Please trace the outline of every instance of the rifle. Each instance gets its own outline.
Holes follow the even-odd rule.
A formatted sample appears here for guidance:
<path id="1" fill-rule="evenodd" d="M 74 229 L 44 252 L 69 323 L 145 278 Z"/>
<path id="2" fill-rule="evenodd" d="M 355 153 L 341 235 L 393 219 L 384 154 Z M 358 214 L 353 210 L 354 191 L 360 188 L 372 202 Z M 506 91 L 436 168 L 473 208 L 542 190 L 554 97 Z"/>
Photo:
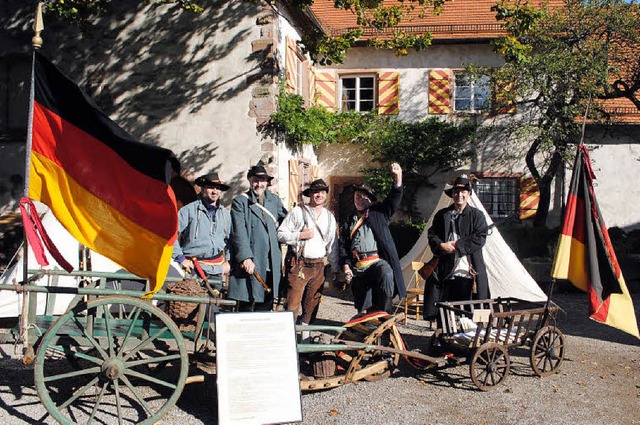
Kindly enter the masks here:
<path id="1" fill-rule="evenodd" d="M 426 281 L 429 276 L 433 273 L 439 262 L 439 256 L 434 255 L 433 258 L 426 263 L 418 270 L 418 274 Z M 470 238 L 468 237 L 479 235 L 483 233 L 487 232 L 496 226 L 496 223 L 491 223 L 493 224 L 488 225 L 481 229 L 477 232 L 470 235 L 464 238 Z"/>

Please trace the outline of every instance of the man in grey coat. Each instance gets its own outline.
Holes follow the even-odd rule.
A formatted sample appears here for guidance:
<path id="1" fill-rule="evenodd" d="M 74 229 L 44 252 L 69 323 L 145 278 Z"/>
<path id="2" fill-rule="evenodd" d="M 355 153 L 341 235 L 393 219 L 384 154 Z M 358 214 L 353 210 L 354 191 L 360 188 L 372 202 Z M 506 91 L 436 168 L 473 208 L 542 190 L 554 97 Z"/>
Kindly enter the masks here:
<path id="1" fill-rule="evenodd" d="M 233 261 L 229 282 L 229 298 L 239 301 L 239 311 L 272 311 L 274 294 L 278 294 L 281 275 L 281 252 L 277 237 L 277 229 L 287 212 L 278 196 L 266 189 L 273 177 L 268 175 L 263 165 L 259 163 L 249 169 L 247 176 L 251 187 L 248 191 L 234 198 L 231 206 Z"/>

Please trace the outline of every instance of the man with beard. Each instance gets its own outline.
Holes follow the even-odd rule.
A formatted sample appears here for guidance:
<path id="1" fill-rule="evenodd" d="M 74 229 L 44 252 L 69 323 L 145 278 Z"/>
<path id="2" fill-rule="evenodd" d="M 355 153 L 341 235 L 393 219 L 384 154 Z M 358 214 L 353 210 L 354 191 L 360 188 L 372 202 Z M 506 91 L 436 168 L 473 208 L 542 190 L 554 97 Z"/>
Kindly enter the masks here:
<path id="1" fill-rule="evenodd" d="M 230 268 L 227 256 L 231 225 L 231 219 L 229 211 L 220 205 L 220 195 L 230 187 L 222 182 L 217 173 L 213 172 L 197 178 L 195 182 L 201 189 L 198 199 L 182 207 L 178 213 L 178 234 L 173 249 L 173 259 L 177 262 L 189 273 L 196 273 L 196 260 L 206 275 L 220 279 L 229 272 Z"/>

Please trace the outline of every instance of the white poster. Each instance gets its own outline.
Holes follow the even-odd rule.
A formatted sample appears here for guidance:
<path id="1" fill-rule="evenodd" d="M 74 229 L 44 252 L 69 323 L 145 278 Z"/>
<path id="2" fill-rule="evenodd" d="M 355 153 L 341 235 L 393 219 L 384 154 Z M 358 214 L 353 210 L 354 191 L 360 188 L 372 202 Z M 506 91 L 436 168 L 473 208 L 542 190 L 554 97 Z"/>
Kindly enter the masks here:
<path id="1" fill-rule="evenodd" d="M 302 421 L 302 410 L 293 312 L 256 312 L 254 313 L 224 313 L 215 315 L 218 400 L 218 422 L 222 425 L 252 425 L 273 424 Z"/>

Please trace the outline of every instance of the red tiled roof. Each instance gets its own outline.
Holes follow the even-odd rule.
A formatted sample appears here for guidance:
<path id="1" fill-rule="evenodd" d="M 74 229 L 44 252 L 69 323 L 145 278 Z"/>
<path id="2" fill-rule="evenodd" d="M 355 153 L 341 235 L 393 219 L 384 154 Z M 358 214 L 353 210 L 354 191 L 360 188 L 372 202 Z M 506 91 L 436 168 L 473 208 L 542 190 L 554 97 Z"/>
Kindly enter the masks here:
<path id="1" fill-rule="evenodd" d="M 479 38 L 477 39 L 494 38 L 505 34 L 496 18 L 496 13 L 491 11 L 491 7 L 496 4 L 499 0 L 447 0 L 444 5 L 444 11 L 439 15 L 430 14 L 422 18 L 418 16 L 422 11 L 413 11 L 397 28 L 407 33 L 419 34 L 430 30 L 435 40 Z M 335 8 L 333 0 L 316 0 L 310 8 L 328 35 L 337 36 L 349 29 L 353 29 L 357 27 L 355 15 L 349 11 Z M 365 28 L 363 38 L 384 37 L 384 33 L 380 33 L 371 28 Z M 385 6 L 401 5 L 399 0 L 382 0 Z M 562 0 L 551 0 L 547 2 L 553 6 L 562 5 Z M 541 0 L 531 0 L 532 4 L 544 2 Z"/>

